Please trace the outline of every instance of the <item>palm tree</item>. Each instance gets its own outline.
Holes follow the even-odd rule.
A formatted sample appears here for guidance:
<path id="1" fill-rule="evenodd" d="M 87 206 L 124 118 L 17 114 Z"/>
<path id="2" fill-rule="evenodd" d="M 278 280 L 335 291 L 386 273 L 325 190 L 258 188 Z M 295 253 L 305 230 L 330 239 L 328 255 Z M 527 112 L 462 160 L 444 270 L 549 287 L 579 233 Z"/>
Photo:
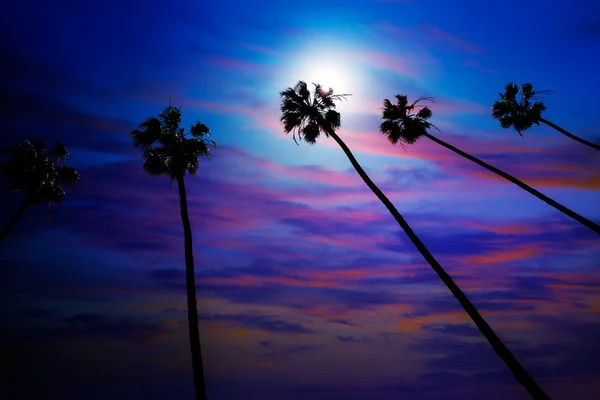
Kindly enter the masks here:
<path id="1" fill-rule="evenodd" d="M 535 189 L 509 174 L 488 164 L 481 160 L 453 146 L 429 133 L 427 129 L 433 127 L 437 129 L 434 125 L 427 121 L 433 114 L 427 106 L 422 107 L 418 104 L 424 100 L 431 100 L 431 97 L 421 97 L 411 104 L 408 104 L 407 95 L 396 95 L 396 104 L 392 104 L 388 99 L 384 99 L 383 116 L 383 121 L 380 126 L 380 132 L 386 135 L 392 144 L 401 143 L 401 145 L 414 143 L 423 136 L 500 176 L 531 194 L 600 235 L 600 226 L 543 194 Z M 414 112 L 419 106 L 420 108 L 416 113 Z"/>
<path id="2" fill-rule="evenodd" d="M 541 122 L 551 127 L 574 140 L 597 150 L 600 150 L 600 145 L 588 141 L 573 134 L 545 119 L 541 115 L 546 109 L 545 105 L 539 101 L 535 101 L 531 104 L 531 100 L 537 100 L 541 99 L 540 94 L 551 92 L 547 90 L 535 91 L 531 83 L 522 84 L 520 90 L 521 96 L 518 100 L 519 89 L 518 85 L 514 83 L 509 83 L 505 85 L 505 94 L 499 94 L 501 100 L 495 101 L 492 107 L 492 116 L 499 121 L 502 128 L 507 129 L 512 127 L 522 136 L 522 132 L 531 128 L 533 124 L 537 125 Z"/>
<path id="3" fill-rule="evenodd" d="M 7 179 L 9 188 L 14 193 L 22 193 L 26 195 L 22 204 L 5 226 L 0 233 L 0 242 L 3 241 L 29 206 L 49 202 L 49 218 L 53 215 L 55 204 L 60 203 L 66 193 L 72 185 L 78 183 L 80 175 L 75 169 L 67 165 L 67 160 L 70 156 L 62 142 L 57 141 L 51 151 L 47 151 L 44 140 L 24 140 L 12 148 L 0 150 L 0 154 L 8 155 L 9 159 L 0 165 L 0 173 Z"/>
<path id="4" fill-rule="evenodd" d="M 181 120 L 181 110 L 170 105 L 156 118 L 152 117 L 141 123 L 137 129 L 132 131 L 130 135 L 134 146 L 140 148 L 143 152 L 144 163 L 143 168 L 149 176 L 169 176 L 172 182 L 176 180 L 179 190 L 181 219 L 183 224 L 186 271 L 186 283 L 189 333 L 195 391 L 197 400 L 206 400 L 206 394 L 203 365 L 199 332 L 192 241 L 192 234 L 187 205 L 187 198 L 184 179 L 186 172 L 191 175 L 195 174 L 199 166 L 199 158 L 210 156 L 209 146 L 216 146 L 215 142 L 208 139 L 211 130 L 205 125 L 198 122 L 191 127 L 188 133 L 184 135 L 184 129 L 179 127 Z"/>
<path id="5" fill-rule="evenodd" d="M 294 88 L 289 88 L 279 93 L 282 99 L 281 106 L 281 121 L 284 125 L 284 131 L 288 133 L 293 132 L 294 141 L 297 134 L 300 139 L 312 144 L 316 143 L 316 139 L 323 133 L 327 137 L 332 137 L 342 149 L 361 178 L 386 207 L 426 260 L 458 300 L 468 314 L 496 351 L 507 364 L 517 378 L 527 389 L 535 399 L 549 399 L 530 376 L 514 358 L 509 350 L 496 335 L 466 296 L 424 245 L 392 203 L 372 181 L 359 164 L 350 150 L 335 131 L 341 124 L 340 114 L 335 109 L 335 100 L 344 99 L 346 95 L 334 95 L 331 89 L 325 90 L 319 85 L 315 85 L 314 93 L 309 91 L 305 82 L 299 81 Z"/>

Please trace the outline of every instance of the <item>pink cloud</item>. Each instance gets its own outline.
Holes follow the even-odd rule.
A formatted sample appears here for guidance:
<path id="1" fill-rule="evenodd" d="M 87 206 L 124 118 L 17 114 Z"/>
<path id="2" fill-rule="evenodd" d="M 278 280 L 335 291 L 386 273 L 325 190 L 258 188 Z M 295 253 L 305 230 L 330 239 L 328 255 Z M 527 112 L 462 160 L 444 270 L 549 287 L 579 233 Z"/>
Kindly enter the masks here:
<path id="1" fill-rule="evenodd" d="M 266 160 L 262 160 L 259 165 L 281 176 L 329 185 L 333 186 L 348 187 L 358 187 L 360 178 L 355 173 L 351 172 L 343 172 L 335 171 L 325 167 L 316 165 L 314 166 L 289 167 Z"/>
<path id="2" fill-rule="evenodd" d="M 482 66 L 481 63 L 475 61 L 469 58 L 467 58 L 464 63 L 463 65 L 467 67 L 479 70 L 485 72 L 489 74 L 498 74 L 500 71 L 493 69 L 487 68 Z"/>
<path id="3" fill-rule="evenodd" d="M 209 63 L 216 67 L 221 68 L 238 71 L 271 73 L 275 70 L 279 69 L 278 67 L 241 59 L 226 57 L 207 57 L 203 60 Z"/>
<path id="4" fill-rule="evenodd" d="M 464 226 L 480 230 L 492 232 L 503 235 L 523 235 L 538 234 L 556 231 L 556 232 L 572 230 L 572 227 L 564 224 L 548 223 L 544 224 L 524 222 L 514 223 L 509 222 L 497 223 L 499 222 L 491 223 L 490 222 L 482 223 L 468 220 L 462 221 L 457 220 L 452 223 L 458 226 Z"/>
<path id="5" fill-rule="evenodd" d="M 262 46 L 249 43 L 240 41 L 239 41 L 235 43 L 239 45 L 240 46 L 255 52 L 257 53 L 269 55 L 277 55 L 280 54 L 276 51 L 272 49 Z"/>
<path id="6" fill-rule="evenodd" d="M 408 37 L 408 32 L 404 29 L 399 28 L 395 25 L 384 22 L 380 22 L 375 24 L 375 28 L 379 30 L 393 34 L 394 36 L 401 37 Z"/>
<path id="7" fill-rule="evenodd" d="M 375 50 L 366 50 L 355 54 L 354 55 L 357 60 L 370 66 L 376 68 L 384 69 L 402 75 L 412 77 L 422 77 L 422 72 L 414 65 L 419 61 L 412 58 L 398 56 Z"/>
<path id="8" fill-rule="evenodd" d="M 425 23 L 421 25 L 425 31 L 432 37 L 445 44 L 445 45 L 449 44 L 454 46 L 459 49 L 471 53 L 484 53 L 484 48 L 477 44 L 469 42 L 447 32 L 435 26 L 429 25 Z"/>
<path id="9" fill-rule="evenodd" d="M 487 115 L 489 112 L 489 107 L 480 104 L 465 100 L 446 99 L 440 98 L 442 99 L 434 99 L 435 103 L 430 106 L 430 107 L 434 113 L 438 113 L 443 115 L 464 114 Z"/>

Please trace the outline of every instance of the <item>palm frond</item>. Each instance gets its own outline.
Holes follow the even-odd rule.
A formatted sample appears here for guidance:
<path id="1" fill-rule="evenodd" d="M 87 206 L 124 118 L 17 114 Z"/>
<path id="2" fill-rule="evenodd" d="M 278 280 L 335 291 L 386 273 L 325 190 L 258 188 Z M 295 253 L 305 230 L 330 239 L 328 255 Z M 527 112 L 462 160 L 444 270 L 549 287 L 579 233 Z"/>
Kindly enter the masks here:
<path id="1" fill-rule="evenodd" d="M 139 129 L 132 132 L 132 140 L 134 145 L 141 148 L 144 160 L 143 169 L 148 175 L 155 176 L 167 175 L 173 180 L 180 176 L 184 176 L 188 172 L 193 175 L 199 167 L 199 157 L 210 157 L 210 147 L 216 147 L 215 141 L 208 138 L 211 134 L 210 129 L 204 124 L 199 121 L 192 125 L 187 133 L 180 127 L 181 119 L 181 110 L 169 104 L 157 118 L 149 118 L 141 124 Z"/>
<path id="2" fill-rule="evenodd" d="M 299 130 L 299 137 L 306 142 L 310 144 L 315 144 L 317 139 L 320 134 L 320 132 L 319 125 L 318 127 L 315 123 L 311 123 L 306 125 Z"/>
<path id="3" fill-rule="evenodd" d="M 52 150 L 51 154 L 55 157 L 57 161 L 59 161 L 64 158 L 66 161 L 66 159 L 69 154 L 66 148 L 62 142 L 57 140 Z"/>
<path id="4" fill-rule="evenodd" d="M 379 127 L 379 131 L 386 136 L 390 143 L 394 145 L 401 139 L 402 133 L 402 125 L 395 122 L 391 120 L 385 119 L 387 120 L 382 121 Z"/>
<path id="5" fill-rule="evenodd" d="M 153 145 L 160 140 L 162 133 L 163 135 L 161 122 L 158 118 L 150 117 L 143 122 L 139 125 L 138 129 L 133 130 L 130 134 L 134 147 L 139 147 L 143 150 Z"/>
<path id="6" fill-rule="evenodd" d="M 310 98 L 310 92 L 305 81 L 299 81 L 294 89 L 294 92 L 297 93 L 300 98 L 302 102 L 304 102 L 308 103 Z"/>
<path id="7" fill-rule="evenodd" d="M 340 127 L 341 127 L 341 114 L 338 112 L 334 110 L 328 110 L 325 115 L 325 120 L 329 123 L 331 127 L 334 131 Z"/>
<path id="8" fill-rule="evenodd" d="M 210 129 L 204 124 L 198 121 L 198 122 L 191 127 L 189 133 L 195 138 L 203 138 L 210 135 Z"/>
<path id="9" fill-rule="evenodd" d="M 334 94 L 332 87 L 327 90 L 317 83 L 313 83 L 314 89 L 311 93 L 304 81 L 299 81 L 294 88 L 288 88 L 279 93 L 281 98 L 281 102 L 280 109 L 281 113 L 280 120 L 283 124 L 284 130 L 286 134 L 292 133 L 293 140 L 298 144 L 297 135 L 299 140 L 303 140 L 309 143 L 314 144 L 321 133 L 329 137 L 329 133 L 341 126 L 341 121 L 340 114 L 334 110 L 336 106 L 335 101 L 346 98 L 350 94 Z"/>
<path id="10" fill-rule="evenodd" d="M 423 120 L 426 120 L 432 117 L 432 111 L 427 107 L 425 106 L 417 112 L 416 117 L 417 117 Z"/>
<path id="11" fill-rule="evenodd" d="M 536 91 L 534 87 L 531 83 L 523 83 L 520 88 L 514 83 L 508 83 L 505 87 L 505 93 L 500 95 L 500 101 L 495 101 L 492 106 L 492 117 L 498 120 L 503 129 L 507 129 L 513 127 L 521 137 L 523 132 L 531 128 L 534 124 L 538 125 L 541 114 L 546 108 L 542 102 L 538 101 L 531 103 L 531 99 L 536 100 L 543 98 L 543 94 L 553 92 L 548 90 Z M 516 96 L 520 93 L 520 97 Z"/>
<path id="12" fill-rule="evenodd" d="M 170 104 L 159 116 L 160 122 L 161 120 L 162 129 L 168 132 L 168 133 L 175 134 L 181 122 L 181 111 L 175 107 Z"/>
<path id="13" fill-rule="evenodd" d="M 413 103 L 409 104 L 407 95 L 396 94 L 396 104 L 392 104 L 388 99 L 384 99 L 382 111 L 382 122 L 380 125 L 379 130 L 382 134 L 386 135 L 391 144 L 395 144 L 399 143 L 403 146 L 413 144 L 430 128 L 435 126 L 427 121 L 432 116 L 432 112 L 430 108 L 426 106 L 422 106 L 417 113 L 413 113 L 414 108 L 418 106 L 420 102 L 427 100 L 433 101 L 433 97 L 425 96 L 417 98 Z"/>
<path id="14" fill-rule="evenodd" d="M 171 171 L 172 157 L 165 152 L 163 148 L 147 148 L 144 152 L 143 156 L 145 161 L 143 167 L 144 171 L 151 176 L 171 175 Z"/>
<path id="15" fill-rule="evenodd" d="M 504 95 L 507 100 L 515 100 L 517 95 L 518 95 L 519 89 L 518 85 L 512 82 L 510 82 L 505 85 L 505 95 Z"/>
<path id="16" fill-rule="evenodd" d="M 396 106 L 405 109 L 403 108 L 407 108 L 408 102 L 408 97 L 405 95 L 398 94 L 394 97 L 396 97 L 397 102 Z"/>
<path id="17" fill-rule="evenodd" d="M 62 143 L 58 140 L 51 151 L 46 151 L 45 140 L 24 140 L 9 150 L 9 160 L 2 164 L 2 173 L 6 176 L 11 192 L 24 192 L 33 204 L 50 203 L 50 217 L 54 210 L 54 204 L 61 202 L 66 192 L 71 186 L 79 181 L 79 174 L 74 168 L 63 165 L 57 165 L 61 160 L 66 158 L 69 154 Z"/>
<path id="18" fill-rule="evenodd" d="M 421 103 L 424 101 L 430 101 L 435 104 L 434 97 L 430 96 L 422 96 L 418 98 L 409 106 L 410 109 L 414 109 L 415 107 L 419 106 L 419 103 Z M 421 106 L 424 107 L 426 106 Z"/>
<path id="19" fill-rule="evenodd" d="M 72 185 L 79 183 L 80 177 L 80 173 L 73 168 L 63 165 L 56 167 L 56 179 L 60 185 L 66 187 L 65 191 L 68 191 Z"/>

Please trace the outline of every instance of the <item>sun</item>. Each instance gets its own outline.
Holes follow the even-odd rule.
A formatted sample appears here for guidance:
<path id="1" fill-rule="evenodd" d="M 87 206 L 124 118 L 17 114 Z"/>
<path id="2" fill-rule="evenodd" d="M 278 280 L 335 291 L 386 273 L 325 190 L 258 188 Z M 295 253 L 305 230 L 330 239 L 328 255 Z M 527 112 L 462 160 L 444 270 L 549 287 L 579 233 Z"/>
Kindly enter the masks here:
<path id="1" fill-rule="evenodd" d="M 337 111 L 345 115 L 354 114 L 374 113 L 368 99 L 372 96 L 373 76 L 369 69 L 361 46 L 350 42 L 342 37 L 326 37 L 317 35 L 313 37 L 304 38 L 289 44 L 289 56 L 285 58 L 284 65 L 274 77 L 271 82 L 279 87 L 293 87 L 299 80 L 307 83 L 311 91 L 315 88 L 311 84 L 319 84 L 325 90 L 331 88 L 336 95 L 351 95 L 335 102 Z"/>
<path id="2" fill-rule="evenodd" d="M 332 88 L 335 93 L 348 93 L 353 85 L 350 74 L 348 72 L 346 67 L 342 63 L 326 62 L 325 63 L 306 66 L 306 69 L 302 75 L 307 83 L 312 83 L 319 84 L 326 89 Z"/>
<path id="3" fill-rule="evenodd" d="M 360 89 L 362 85 L 360 62 L 352 48 L 341 40 L 313 40 L 299 46 L 293 57 L 290 57 L 285 79 L 290 82 L 301 80 L 310 85 L 314 83 L 319 84 L 326 89 L 332 88 L 335 94 L 346 94 L 353 93 Z"/>

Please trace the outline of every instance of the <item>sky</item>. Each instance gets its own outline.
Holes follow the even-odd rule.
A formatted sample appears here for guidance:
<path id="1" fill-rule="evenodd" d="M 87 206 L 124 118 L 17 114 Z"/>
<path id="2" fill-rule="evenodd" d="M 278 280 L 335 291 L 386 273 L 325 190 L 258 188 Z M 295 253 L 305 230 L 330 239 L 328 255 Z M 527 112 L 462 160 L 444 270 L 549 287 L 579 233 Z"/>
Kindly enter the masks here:
<path id="1" fill-rule="evenodd" d="M 525 399 L 529 398 L 384 207 L 366 187 L 334 140 L 320 137 L 315 145 L 295 144 L 279 123 L 279 92 L 301 80 L 332 86 L 335 92 L 353 94 L 337 106 L 342 118 L 341 135 L 371 178 L 391 200 L 444 268 L 452 275 L 514 355 L 553 399 L 600 399 L 600 243 L 595 233 L 504 180 L 425 138 L 405 149 L 390 144 L 378 131 L 382 101 L 398 94 L 434 96 L 432 121 L 440 130 L 431 133 L 515 176 L 596 223 L 600 223 L 600 154 L 544 126 L 535 126 L 521 137 L 512 130 L 504 131 L 490 115 L 492 105 L 507 82 L 531 82 L 539 89 L 551 89 L 543 117 L 590 141 L 600 142 L 596 90 L 600 88 L 600 2 L 584 1 L 507 0 L 503 2 L 424 0 L 203 2 L 106 0 L 42 2 L 23 0 L 2 6 L 0 73 L 2 146 L 10 146 L 29 136 L 63 140 L 81 177 L 48 221 L 46 206 L 29 209 L 0 247 L 1 397 L 9 399 L 192 399 L 193 393 L 186 314 L 183 236 L 177 191 L 166 177 L 146 177 L 140 152 L 132 146 L 128 133 L 146 118 L 158 115 L 170 102 L 181 108 L 186 129 L 198 120 L 208 125 L 218 146 L 209 159 L 202 159 L 197 175 L 186 178 L 198 291 L 199 321 L 209 400 L 222 399 Z M 2 186 L 0 223 L 4 224 L 24 200 Z"/>

